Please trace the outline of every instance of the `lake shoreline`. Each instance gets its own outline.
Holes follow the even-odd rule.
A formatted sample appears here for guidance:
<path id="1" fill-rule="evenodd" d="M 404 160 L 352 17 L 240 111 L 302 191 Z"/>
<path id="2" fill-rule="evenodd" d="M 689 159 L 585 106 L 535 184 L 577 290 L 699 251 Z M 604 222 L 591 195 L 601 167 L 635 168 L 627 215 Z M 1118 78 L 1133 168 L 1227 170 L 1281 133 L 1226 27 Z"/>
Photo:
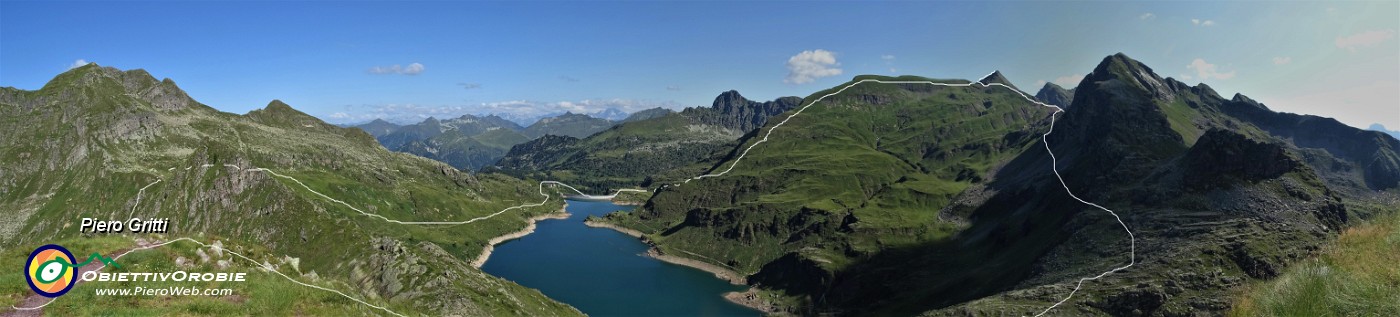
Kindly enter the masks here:
<path id="1" fill-rule="evenodd" d="M 610 229 L 638 239 L 650 246 L 645 255 L 663 262 L 689 267 L 714 274 L 718 278 L 734 285 L 747 285 L 746 278 L 735 271 L 702 261 L 685 257 L 665 254 L 639 231 L 604 222 L 587 220 L 583 223 L 589 227 Z M 721 295 L 729 302 L 770 314 L 781 311 L 776 307 L 759 298 L 757 291 L 753 286 L 744 291 L 728 292 Z"/>
<path id="2" fill-rule="evenodd" d="M 527 226 L 523 229 L 519 231 L 509 233 L 489 239 L 481 254 L 474 260 L 470 264 L 475 268 L 480 269 L 486 262 L 492 254 L 496 245 L 512 240 L 524 237 L 532 233 L 536 230 L 538 221 L 550 219 L 567 219 L 572 215 L 567 212 L 567 201 L 562 208 L 556 212 L 534 216 L 527 219 Z"/>
<path id="3" fill-rule="evenodd" d="M 784 315 L 777 313 L 782 312 L 781 308 L 762 299 L 759 293 L 759 289 L 755 287 L 751 287 L 744 291 L 727 292 L 723 294 L 723 297 L 730 302 L 736 304 L 763 312 L 770 315 Z"/>
<path id="4" fill-rule="evenodd" d="M 746 277 L 737 272 L 723 267 L 699 260 L 667 254 L 662 251 L 651 241 L 644 236 L 640 231 L 615 225 L 610 223 L 587 220 L 583 223 L 590 227 L 610 229 L 638 239 L 650 246 L 645 254 L 649 257 L 665 262 L 693 268 L 714 274 L 718 278 L 734 285 L 747 285 Z"/>

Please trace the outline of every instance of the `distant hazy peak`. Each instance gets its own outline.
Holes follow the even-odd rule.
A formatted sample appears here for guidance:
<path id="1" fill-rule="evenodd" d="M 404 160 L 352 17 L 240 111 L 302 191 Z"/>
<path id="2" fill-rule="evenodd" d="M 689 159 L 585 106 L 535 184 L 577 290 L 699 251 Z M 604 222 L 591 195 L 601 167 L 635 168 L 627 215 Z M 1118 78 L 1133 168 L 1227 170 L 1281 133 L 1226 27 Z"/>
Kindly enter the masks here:
<path id="1" fill-rule="evenodd" d="M 1040 100 L 1048 104 L 1058 106 L 1062 108 L 1068 108 L 1073 99 L 1074 94 L 1074 90 L 1067 90 L 1056 84 L 1047 82 L 1036 94 L 1035 98 Z"/>

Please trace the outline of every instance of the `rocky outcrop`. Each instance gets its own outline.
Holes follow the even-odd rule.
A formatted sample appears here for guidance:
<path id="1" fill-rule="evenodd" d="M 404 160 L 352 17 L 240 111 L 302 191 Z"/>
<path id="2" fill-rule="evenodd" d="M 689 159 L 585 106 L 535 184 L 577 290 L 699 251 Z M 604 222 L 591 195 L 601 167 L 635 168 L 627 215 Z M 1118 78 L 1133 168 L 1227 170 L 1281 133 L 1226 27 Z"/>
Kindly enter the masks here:
<path id="1" fill-rule="evenodd" d="M 1253 140 L 1243 135 L 1231 131 L 1212 129 L 1202 136 L 1183 159 L 1186 169 L 1184 176 L 1186 185 L 1203 188 L 1223 185 L 1233 181 L 1256 182 L 1262 180 L 1275 178 L 1300 167 L 1304 164 L 1291 154 L 1281 145 Z"/>
<path id="2" fill-rule="evenodd" d="M 795 97 L 784 97 L 766 102 L 757 102 L 746 99 L 736 91 L 732 90 L 722 93 L 716 97 L 709 109 L 716 113 L 702 113 L 703 108 L 695 109 L 687 109 L 684 114 L 699 117 L 700 122 L 718 125 L 743 131 L 748 131 L 763 126 L 769 118 L 800 106 L 802 99 Z"/>

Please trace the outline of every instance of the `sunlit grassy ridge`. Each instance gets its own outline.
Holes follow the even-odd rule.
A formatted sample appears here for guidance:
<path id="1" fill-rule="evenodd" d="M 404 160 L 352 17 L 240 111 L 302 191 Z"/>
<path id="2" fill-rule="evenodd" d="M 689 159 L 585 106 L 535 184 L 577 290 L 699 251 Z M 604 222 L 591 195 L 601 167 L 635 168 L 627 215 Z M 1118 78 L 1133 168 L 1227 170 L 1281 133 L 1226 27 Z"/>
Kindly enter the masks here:
<path id="1" fill-rule="evenodd" d="M 965 211 L 945 210 L 956 196 L 969 187 L 989 181 L 992 170 L 1011 157 L 1027 149 L 1046 128 L 1053 108 L 1032 104 L 1013 91 L 999 87 L 947 87 L 924 84 L 887 84 L 866 82 L 818 102 L 773 131 L 771 137 L 736 164 L 737 155 L 793 112 L 779 115 L 709 172 L 735 167 L 722 177 L 704 178 L 661 190 L 641 212 L 612 214 L 605 220 L 644 232 L 663 252 L 711 262 L 749 276 L 750 283 L 794 292 L 784 296 L 819 293 L 830 277 L 873 254 L 944 240 L 965 228 Z M 904 77 L 861 76 L 836 88 L 811 94 L 803 104 L 863 79 L 936 82 L 962 84 L 968 81 Z M 821 299 L 778 298 L 789 305 Z"/>
<path id="2" fill-rule="evenodd" d="M 490 215 L 512 206 L 538 203 L 545 199 L 536 183 L 497 174 L 468 174 L 441 163 L 411 155 L 387 151 L 361 130 L 333 127 L 277 101 L 243 116 L 220 112 L 189 99 L 170 81 L 158 81 L 139 70 L 126 72 L 90 65 L 65 72 L 38 91 L 0 90 L 0 152 L 0 194 L 0 206 L 8 215 L 0 225 L 0 246 L 19 246 L 78 237 L 77 220 L 85 217 L 124 221 L 131 217 L 170 218 L 170 237 L 218 235 L 237 245 L 259 245 L 274 253 L 299 258 L 301 269 L 344 286 L 347 293 L 382 299 L 408 312 L 527 315 L 577 314 L 576 310 L 512 283 L 480 272 L 466 264 L 480 253 L 489 238 L 522 229 L 530 216 L 556 211 L 563 204 L 551 187 L 543 190 L 556 197 L 542 206 L 515 209 L 488 219 L 460 225 L 403 225 L 368 216 L 312 192 L 318 192 L 369 213 L 400 221 L 461 221 Z M 275 176 L 253 168 L 266 168 L 300 181 Z M 149 186 L 137 199 L 141 187 Z"/>

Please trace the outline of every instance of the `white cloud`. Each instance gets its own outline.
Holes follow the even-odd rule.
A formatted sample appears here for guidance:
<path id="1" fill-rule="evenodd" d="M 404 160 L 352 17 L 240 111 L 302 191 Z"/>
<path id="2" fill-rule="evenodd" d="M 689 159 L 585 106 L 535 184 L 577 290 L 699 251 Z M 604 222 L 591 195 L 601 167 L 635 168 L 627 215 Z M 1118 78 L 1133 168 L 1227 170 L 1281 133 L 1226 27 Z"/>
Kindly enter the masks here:
<path id="1" fill-rule="evenodd" d="M 404 69 L 403 74 L 410 75 L 416 75 L 422 73 L 424 69 L 423 65 L 415 62 L 410 64 Z"/>
<path id="2" fill-rule="evenodd" d="M 1192 18 L 1191 21 L 1193 25 L 1207 27 L 1215 25 L 1215 22 L 1211 20 L 1206 20 L 1196 19 Z"/>
<path id="3" fill-rule="evenodd" d="M 79 67 L 84 66 L 91 63 L 83 59 L 79 59 L 75 61 L 67 68 L 71 69 Z"/>
<path id="4" fill-rule="evenodd" d="M 1083 79 L 1085 75 L 1070 75 L 1066 76 L 1059 77 L 1052 81 L 1056 84 L 1062 87 L 1069 88 L 1073 88 L 1077 86 Z"/>
<path id="5" fill-rule="evenodd" d="M 1291 63 L 1291 57 L 1273 57 L 1272 60 L 1273 64 L 1278 65 L 1282 65 Z"/>
<path id="6" fill-rule="evenodd" d="M 1155 14 L 1151 13 L 1144 13 L 1137 17 L 1141 20 L 1148 20 L 1155 19 Z"/>
<path id="7" fill-rule="evenodd" d="M 1189 69 L 1196 71 L 1196 75 L 1202 80 L 1213 78 L 1224 80 L 1232 78 L 1236 75 L 1236 71 L 1222 72 L 1218 71 L 1217 65 L 1208 63 L 1200 58 L 1198 58 L 1193 60 L 1190 64 L 1186 66 Z"/>
<path id="8" fill-rule="evenodd" d="M 1201 23 L 1202 26 L 1212 26 L 1216 23 L 1211 20 L 1206 20 Z"/>
<path id="9" fill-rule="evenodd" d="M 883 60 L 887 61 L 891 61 L 896 59 L 897 58 L 893 55 L 882 55 L 880 58 Z"/>
<path id="10" fill-rule="evenodd" d="M 785 83 L 794 84 L 799 84 L 810 83 L 817 79 L 841 74 L 840 64 L 836 61 L 835 54 L 829 51 L 819 49 L 804 51 L 790 58 L 786 65 L 789 73 L 784 80 Z"/>
<path id="11" fill-rule="evenodd" d="M 1386 30 L 1375 30 L 1363 32 L 1343 37 L 1336 38 L 1335 45 L 1339 48 L 1346 49 L 1350 51 L 1355 52 L 1357 48 L 1364 47 L 1369 47 L 1389 40 L 1395 37 L 1396 33 L 1395 29 L 1388 29 Z"/>
<path id="12" fill-rule="evenodd" d="M 392 74 L 415 75 L 422 73 L 425 69 L 424 65 L 415 62 L 410 64 L 407 67 L 396 64 L 389 66 L 374 66 L 367 71 L 372 74 Z"/>

